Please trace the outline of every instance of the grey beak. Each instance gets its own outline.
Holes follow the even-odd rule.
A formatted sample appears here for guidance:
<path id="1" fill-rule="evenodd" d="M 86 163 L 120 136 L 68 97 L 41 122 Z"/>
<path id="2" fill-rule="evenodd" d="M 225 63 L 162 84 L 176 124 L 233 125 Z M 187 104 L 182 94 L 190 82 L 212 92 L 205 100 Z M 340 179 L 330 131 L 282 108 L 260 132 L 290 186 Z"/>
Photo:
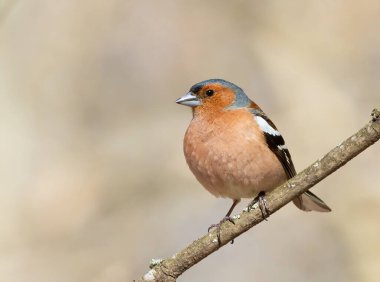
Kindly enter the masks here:
<path id="1" fill-rule="evenodd" d="M 200 100 L 196 97 L 194 93 L 190 92 L 189 92 L 183 96 L 175 101 L 177 102 L 175 103 L 191 107 L 195 107 L 201 105 L 201 104 Z"/>

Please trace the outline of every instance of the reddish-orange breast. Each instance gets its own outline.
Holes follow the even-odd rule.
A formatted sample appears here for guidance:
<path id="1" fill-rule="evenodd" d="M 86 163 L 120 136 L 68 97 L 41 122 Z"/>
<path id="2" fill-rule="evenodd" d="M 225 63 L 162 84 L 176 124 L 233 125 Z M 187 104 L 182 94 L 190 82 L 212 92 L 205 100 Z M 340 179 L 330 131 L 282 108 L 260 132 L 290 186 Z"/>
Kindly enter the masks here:
<path id="1" fill-rule="evenodd" d="M 232 199 L 251 198 L 255 196 L 261 191 L 268 191 L 287 180 L 286 175 L 279 161 L 266 144 L 264 136 L 251 112 L 246 108 L 230 110 L 224 108 L 204 105 L 195 109 L 193 118 L 185 135 L 184 144 L 184 151 L 187 163 L 199 182 L 210 192 L 218 197 L 227 197 Z"/>

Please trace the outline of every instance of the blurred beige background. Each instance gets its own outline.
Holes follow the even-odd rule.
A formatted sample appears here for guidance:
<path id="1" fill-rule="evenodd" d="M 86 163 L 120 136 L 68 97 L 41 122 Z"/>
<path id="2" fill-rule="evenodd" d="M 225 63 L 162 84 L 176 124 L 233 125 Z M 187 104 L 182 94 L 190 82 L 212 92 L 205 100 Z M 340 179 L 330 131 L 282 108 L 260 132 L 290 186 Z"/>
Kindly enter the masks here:
<path id="1" fill-rule="evenodd" d="M 230 201 L 214 198 L 200 186 L 187 168 L 182 151 L 182 139 L 191 117 L 190 110 L 173 102 L 195 83 L 210 78 L 224 78 L 241 86 L 272 118 L 284 135 L 298 170 L 302 169 L 368 122 L 371 109 L 380 106 L 380 1 L 302 1 L 134 1 L 130 0 L 94 1 L 0 1 L 0 153 L 0 281 L 96 282 L 131 281 L 147 271 L 150 259 L 170 256 L 206 231 L 209 225 L 218 221 L 230 207 Z M 261 224 L 185 273 L 178 281 L 380 281 L 380 189 L 379 166 L 380 144 L 376 144 L 312 190 L 324 199 L 333 209 L 331 214 L 303 213 L 289 205 Z M 235 212 L 244 209 L 241 203 Z"/>

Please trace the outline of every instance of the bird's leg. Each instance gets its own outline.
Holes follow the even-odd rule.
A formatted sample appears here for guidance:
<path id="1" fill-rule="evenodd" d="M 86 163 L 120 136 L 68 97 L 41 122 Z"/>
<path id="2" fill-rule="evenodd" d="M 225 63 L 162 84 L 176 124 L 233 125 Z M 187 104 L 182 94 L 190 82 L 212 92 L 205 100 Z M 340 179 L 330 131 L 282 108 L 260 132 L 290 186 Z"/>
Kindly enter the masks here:
<path id="1" fill-rule="evenodd" d="M 235 224 L 235 223 L 232 217 L 230 217 L 231 214 L 236 205 L 240 202 L 240 199 L 236 200 L 234 200 L 232 205 L 226 215 L 220 222 L 216 224 L 212 224 L 208 229 L 208 231 L 209 233 L 211 229 L 215 227 L 217 228 L 217 234 L 218 244 L 221 245 L 220 230 L 222 222 L 223 223 L 227 221 L 231 222 L 231 223 Z M 230 242 L 233 243 L 233 240 Z"/>
<path id="2" fill-rule="evenodd" d="M 252 202 L 248 205 L 248 210 L 250 211 L 256 203 L 258 203 L 263 217 L 266 221 L 270 214 L 270 211 L 265 196 L 265 192 L 261 191 L 256 198 L 254 198 Z"/>

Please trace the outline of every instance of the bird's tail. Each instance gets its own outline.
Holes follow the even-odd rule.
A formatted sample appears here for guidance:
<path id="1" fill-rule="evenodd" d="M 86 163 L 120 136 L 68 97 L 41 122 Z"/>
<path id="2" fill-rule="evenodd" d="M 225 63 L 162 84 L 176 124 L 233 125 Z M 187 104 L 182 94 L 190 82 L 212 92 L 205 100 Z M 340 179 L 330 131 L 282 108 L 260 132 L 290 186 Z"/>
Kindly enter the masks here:
<path id="1" fill-rule="evenodd" d="M 321 199 L 314 194 L 309 191 L 308 191 L 293 200 L 293 203 L 300 209 L 304 211 L 311 211 L 326 212 L 330 212 L 331 210 Z"/>

